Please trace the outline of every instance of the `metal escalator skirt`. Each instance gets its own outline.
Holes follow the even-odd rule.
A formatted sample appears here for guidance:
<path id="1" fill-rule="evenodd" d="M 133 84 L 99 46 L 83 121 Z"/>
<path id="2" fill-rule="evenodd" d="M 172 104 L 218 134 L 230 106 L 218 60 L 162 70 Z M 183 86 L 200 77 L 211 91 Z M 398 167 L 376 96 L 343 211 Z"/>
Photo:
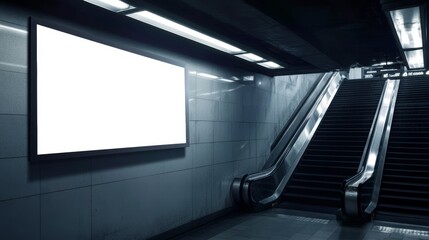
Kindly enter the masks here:
<path id="1" fill-rule="evenodd" d="M 280 160 L 272 167 L 263 172 L 248 176 L 247 182 L 253 182 L 264 178 L 270 176 L 281 168 L 279 172 L 285 172 L 285 175 L 281 177 L 281 180 L 275 191 L 269 196 L 257 202 L 261 204 L 268 204 L 277 200 L 282 192 L 304 152 L 320 123 L 334 97 L 337 92 L 342 80 L 340 73 L 336 72 L 332 77 L 328 85 L 318 99 L 303 122 L 303 123 L 297 133 L 290 142 L 290 146 L 286 149 L 280 157 Z"/>
<path id="2" fill-rule="evenodd" d="M 385 84 L 383 94 L 374 118 L 373 124 L 367 141 L 367 145 L 365 148 L 361 162 L 361 166 L 358 173 L 350 179 L 345 187 L 344 204 L 345 209 L 344 210 L 348 216 L 359 216 L 360 212 L 359 211 L 358 187 L 369 179 L 373 177 L 377 162 L 381 157 L 384 159 L 384 155 L 378 154 L 387 144 L 386 134 L 390 134 L 390 127 L 393 116 L 393 112 L 397 94 L 399 87 L 399 80 L 387 80 Z"/>

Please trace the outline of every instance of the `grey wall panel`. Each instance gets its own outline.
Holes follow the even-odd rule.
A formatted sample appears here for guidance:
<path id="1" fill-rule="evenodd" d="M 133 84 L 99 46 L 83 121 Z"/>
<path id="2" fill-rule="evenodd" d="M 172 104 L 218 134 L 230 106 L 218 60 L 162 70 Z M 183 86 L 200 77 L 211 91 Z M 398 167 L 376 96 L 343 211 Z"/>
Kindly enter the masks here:
<path id="1" fill-rule="evenodd" d="M 27 130 L 27 116 L 13 115 L 0 115 L 0 158 L 24 157 L 28 155 L 28 148 L 27 137 L 28 133 Z"/>
<path id="2" fill-rule="evenodd" d="M 200 120 L 211 121 L 218 120 L 219 110 L 219 102 L 210 100 L 201 99 L 197 99 L 196 102 L 196 120 Z"/>
<path id="3" fill-rule="evenodd" d="M 195 120 L 197 119 L 196 114 L 196 107 L 197 99 L 195 98 L 189 98 L 188 101 L 188 116 L 189 120 Z"/>
<path id="4" fill-rule="evenodd" d="M 214 142 L 229 141 L 231 140 L 231 123 L 229 122 L 215 122 L 214 125 Z"/>
<path id="5" fill-rule="evenodd" d="M 213 211 L 218 211 L 228 207 L 232 207 L 233 203 L 232 197 L 230 189 L 231 187 L 231 183 L 233 179 L 234 172 L 233 168 L 234 164 L 232 161 L 228 163 L 219 164 L 213 166 L 213 188 L 212 186 L 213 191 L 214 201 L 212 201 L 212 205 Z"/>
<path id="6" fill-rule="evenodd" d="M 257 139 L 257 127 L 256 129 L 257 124 L 255 123 L 246 123 L 248 124 L 249 134 L 249 139 L 251 140 L 253 140 Z"/>
<path id="7" fill-rule="evenodd" d="M 256 157 L 264 157 L 269 151 L 269 145 L 268 140 L 264 139 L 262 140 L 257 140 L 257 147 L 256 145 L 257 153 Z"/>
<path id="8" fill-rule="evenodd" d="M 250 125 L 246 123 L 240 122 L 233 122 L 231 126 L 231 135 L 232 135 L 231 139 L 232 141 L 249 140 L 250 136 L 250 128 L 249 130 Z"/>
<path id="9" fill-rule="evenodd" d="M 233 104 L 224 102 L 220 102 L 222 103 L 219 103 L 219 120 L 222 121 L 234 121 L 234 111 Z"/>
<path id="10" fill-rule="evenodd" d="M 18 72 L 27 73 L 27 44 L 28 34 L 26 29 L 21 26 L 2 21 L 0 21 L 0 42 L 3 44 L 0 44 L 0 69 L 2 70 Z"/>
<path id="11" fill-rule="evenodd" d="M 195 99 L 196 97 L 197 89 L 196 80 L 196 76 L 193 74 L 189 74 L 189 72 L 192 67 L 188 67 L 188 72 L 186 76 L 187 92 L 189 100 L 190 99 Z"/>
<path id="12" fill-rule="evenodd" d="M 243 121 L 248 122 L 256 122 L 259 120 L 257 119 L 261 119 L 265 118 L 265 109 L 261 109 L 256 106 L 252 105 L 248 105 L 250 106 L 243 106 Z"/>
<path id="13" fill-rule="evenodd" d="M 213 163 L 216 164 L 222 163 L 229 162 L 233 161 L 233 154 L 232 152 L 233 146 L 232 142 L 218 142 L 214 143 L 214 159 Z"/>
<path id="14" fill-rule="evenodd" d="M 242 96 L 242 104 L 245 106 L 249 106 L 253 105 L 254 92 L 255 90 L 254 86 L 249 84 L 250 85 L 243 85 L 242 90 L 241 88 Z"/>
<path id="15" fill-rule="evenodd" d="M 55 240 L 59 239 L 82 240 L 91 239 L 91 187 L 82 188 L 41 195 L 41 235 L 43 240 Z"/>
<path id="16" fill-rule="evenodd" d="M 233 161 L 246 159 L 250 157 L 250 141 L 248 140 L 246 141 L 244 141 L 232 142 L 232 159 L 235 160 Z"/>
<path id="17" fill-rule="evenodd" d="M 196 142 L 198 143 L 202 143 L 213 142 L 214 134 L 214 122 L 206 121 L 197 121 L 196 124 Z"/>
<path id="18" fill-rule="evenodd" d="M 97 185 L 93 187 L 93 197 L 92 201 L 93 205 L 92 213 L 93 217 L 93 239 L 144 239 L 188 222 L 192 219 L 192 170 L 175 172 L 108 184 Z"/>
<path id="19" fill-rule="evenodd" d="M 234 171 L 234 176 L 237 177 L 241 177 L 245 175 L 246 174 L 253 173 L 251 172 L 255 171 L 256 165 L 256 161 L 253 159 L 243 159 L 245 160 L 235 161 L 234 163 L 234 167 L 233 165 Z"/>
<path id="20" fill-rule="evenodd" d="M 265 139 L 269 136 L 268 135 L 272 129 L 270 129 L 270 124 L 268 123 L 258 123 L 256 126 L 256 135 L 257 139 Z"/>
<path id="21" fill-rule="evenodd" d="M 26 74 L 10 72 L 0 70 L 0 114 L 28 114 L 27 101 L 28 103 L 27 95 L 28 89 L 27 80 L 27 76 Z"/>
<path id="22" fill-rule="evenodd" d="M 20 240 L 27 239 L 36 240 L 40 239 L 40 195 L 31 197 L 16 199 L 8 201 L 4 201 L 0 202 L 0 239 L 15 240 Z"/>
<path id="23" fill-rule="evenodd" d="M 118 155 L 114 155 L 105 157 L 101 159 L 97 158 L 92 160 L 92 184 L 99 184 L 118 181 L 147 176 L 153 174 L 158 174 L 163 171 L 164 165 L 161 159 L 151 159 L 145 156 L 141 156 L 141 154 L 131 154 L 126 156 Z"/>
<path id="24" fill-rule="evenodd" d="M 269 92 L 274 91 L 272 78 L 269 77 L 264 75 L 258 74 L 256 74 L 256 83 L 257 81 L 256 87 L 259 89 L 261 89 Z"/>
<path id="25" fill-rule="evenodd" d="M 213 143 L 206 143 L 202 144 L 195 144 L 194 147 L 193 166 L 194 167 L 199 167 L 203 166 L 212 165 L 213 163 Z"/>
<path id="26" fill-rule="evenodd" d="M 188 169 L 192 168 L 193 160 L 193 154 L 195 145 L 192 145 L 189 147 L 178 149 L 172 149 L 172 151 L 177 151 L 175 155 L 169 158 L 166 157 L 164 163 L 163 161 L 164 167 L 164 171 L 162 172 L 168 172 L 179 171 Z M 161 155 L 163 154 L 160 150 L 157 155 Z"/>
<path id="27" fill-rule="evenodd" d="M 193 219 L 197 219 L 205 216 L 213 212 L 212 206 L 212 202 L 217 200 L 217 196 L 215 197 L 212 195 L 213 191 L 212 189 L 213 185 L 213 166 L 208 166 L 204 167 L 196 168 L 192 170 L 192 203 Z"/>
<path id="28" fill-rule="evenodd" d="M 196 98 L 210 100 L 215 100 L 216 98 L 214 92 L 214 82 L 215 80 L 202 77 L 196 76 Z"/>
<path id="29" fill-rule="evenodd" d="M 67 159 L 65 160 L 44 162 L 40 164 L 41 172 L 41 189 L 42 193 L 53 192 L 63 190 L 71 189 L 80 187 L 91 186 L 91 162 L 86 159 L 73 160 Z"/>
<path id="30" fill-rule="evenodd" d="M 8 199 L 24 197 L 33 195 L 40 194 L 40 173 L 39 164 L 30 164 L 27 158 L 8 158 L 4 159 L 0 159 L 0 201 L 6 200 Z"/>
<path id="31" fill-rule="evenodd" d="M 244 85 L 235 83 L 227 83 L 225 84 L 229 87 L 225 90 L 224 90 L 222 95 L 220 101 L 227 102 L 229 102 L 239 104 L 241 105 L 243 102 L 243 89 Z"/>
<path id="32" fill-rule="evenodd" d="M 249 143 L 250 147 L 249 145 L 250 152 L 249 150 L 249 157 L 251 158 L 255 158 L 257 155 L 257 140 L 251 140 Z"/>
<path id="33" fill-rule="evenodd" d="M 189 140 L 190 144 L 192 144 L 196 143 L 196 122 L 194 121 L 188 121 L 189 135 Z"/>
<path id="34" fill-rule="evenodd" d="M 94 158 L 92 161 L 92 184 L 99 184 L 143 177 L 158 174 L 192 168 L 192 152 L 194 147 L 192 144 L 191 147 L 186 148 L 152 151 L 141 153 L 136 153 L 124 155 L 116 155 Z"/>

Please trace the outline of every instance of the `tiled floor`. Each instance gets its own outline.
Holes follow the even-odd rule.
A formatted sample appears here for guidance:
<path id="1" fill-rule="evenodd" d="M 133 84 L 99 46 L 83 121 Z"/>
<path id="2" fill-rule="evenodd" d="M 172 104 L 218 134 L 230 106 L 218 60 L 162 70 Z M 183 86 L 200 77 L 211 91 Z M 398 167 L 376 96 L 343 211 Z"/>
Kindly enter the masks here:
<path id="1" fill-rule="evenodd" d="M 278 240 L 282 239 L 297 240 L 335 240 L 339 239 L 343 240 L 378 240 L 382 239 L 403 240 L 429 239 L 429 227 L 393 223 L 378 221 L 374 221 L 361 225 L 345 225 L 336 220 L 335 216 L 331 215 L 305 212 L 281 209 L 272 209 L 258 213 L 238 214 L 221 219 L 217 221 L 194 230 L 188 233 L 178 237 L 174 240 L 181 240 L 185 239 L 194 240 L 198 239 L 223 240 L 229 239 L 238 240 L 244 239 L 259 240 Z"/>

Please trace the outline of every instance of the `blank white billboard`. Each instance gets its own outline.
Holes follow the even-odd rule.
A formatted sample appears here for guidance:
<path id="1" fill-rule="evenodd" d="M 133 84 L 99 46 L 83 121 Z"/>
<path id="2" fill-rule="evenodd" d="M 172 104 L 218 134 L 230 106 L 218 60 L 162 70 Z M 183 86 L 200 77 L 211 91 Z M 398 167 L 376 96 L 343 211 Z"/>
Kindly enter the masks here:
<path id="1" fill-rule="evenodd" d="M 93 41 L 37 24 L 36 54 L 37 130 L 32 132 L 37 134 L 37 156 L 54 154 L 132 148 L 149 147 L 168 145 L 178 145 L 187 144 L 187 123 L 185 71 L 184 67 L 151 58 Z"/>

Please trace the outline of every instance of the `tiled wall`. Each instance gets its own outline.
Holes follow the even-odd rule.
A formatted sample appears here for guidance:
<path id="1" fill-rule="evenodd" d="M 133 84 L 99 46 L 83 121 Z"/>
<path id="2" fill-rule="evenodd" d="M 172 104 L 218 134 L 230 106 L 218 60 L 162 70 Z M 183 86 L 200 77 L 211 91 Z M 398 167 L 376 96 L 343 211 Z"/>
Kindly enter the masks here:
<path id="1" fill-rule="evenodd" d="M 0 239 L 143 239 L 160 233 L 231 206 L 230 184 L 234 177 L 260 169 L 268 155 L 271 142 L 319 74 L 271 78 L 257 74 L 255 81 L 247 84 L 230 83 L 209 79 L 190 73 L 188 80 L 191 145 L 187 148 L 87 158 L 78 160 L 55 161 L 37 164 L 29 162 L 27 156 L 28 140 L 27 123 L 28 119 L 27 32 L 27 14 L 12 12 L 2 7 L 0 11 Z M 189 64 L 188 70 L 222 76 L 231 76 L 243 72 L 228 70 L 179 56 Z"/>

